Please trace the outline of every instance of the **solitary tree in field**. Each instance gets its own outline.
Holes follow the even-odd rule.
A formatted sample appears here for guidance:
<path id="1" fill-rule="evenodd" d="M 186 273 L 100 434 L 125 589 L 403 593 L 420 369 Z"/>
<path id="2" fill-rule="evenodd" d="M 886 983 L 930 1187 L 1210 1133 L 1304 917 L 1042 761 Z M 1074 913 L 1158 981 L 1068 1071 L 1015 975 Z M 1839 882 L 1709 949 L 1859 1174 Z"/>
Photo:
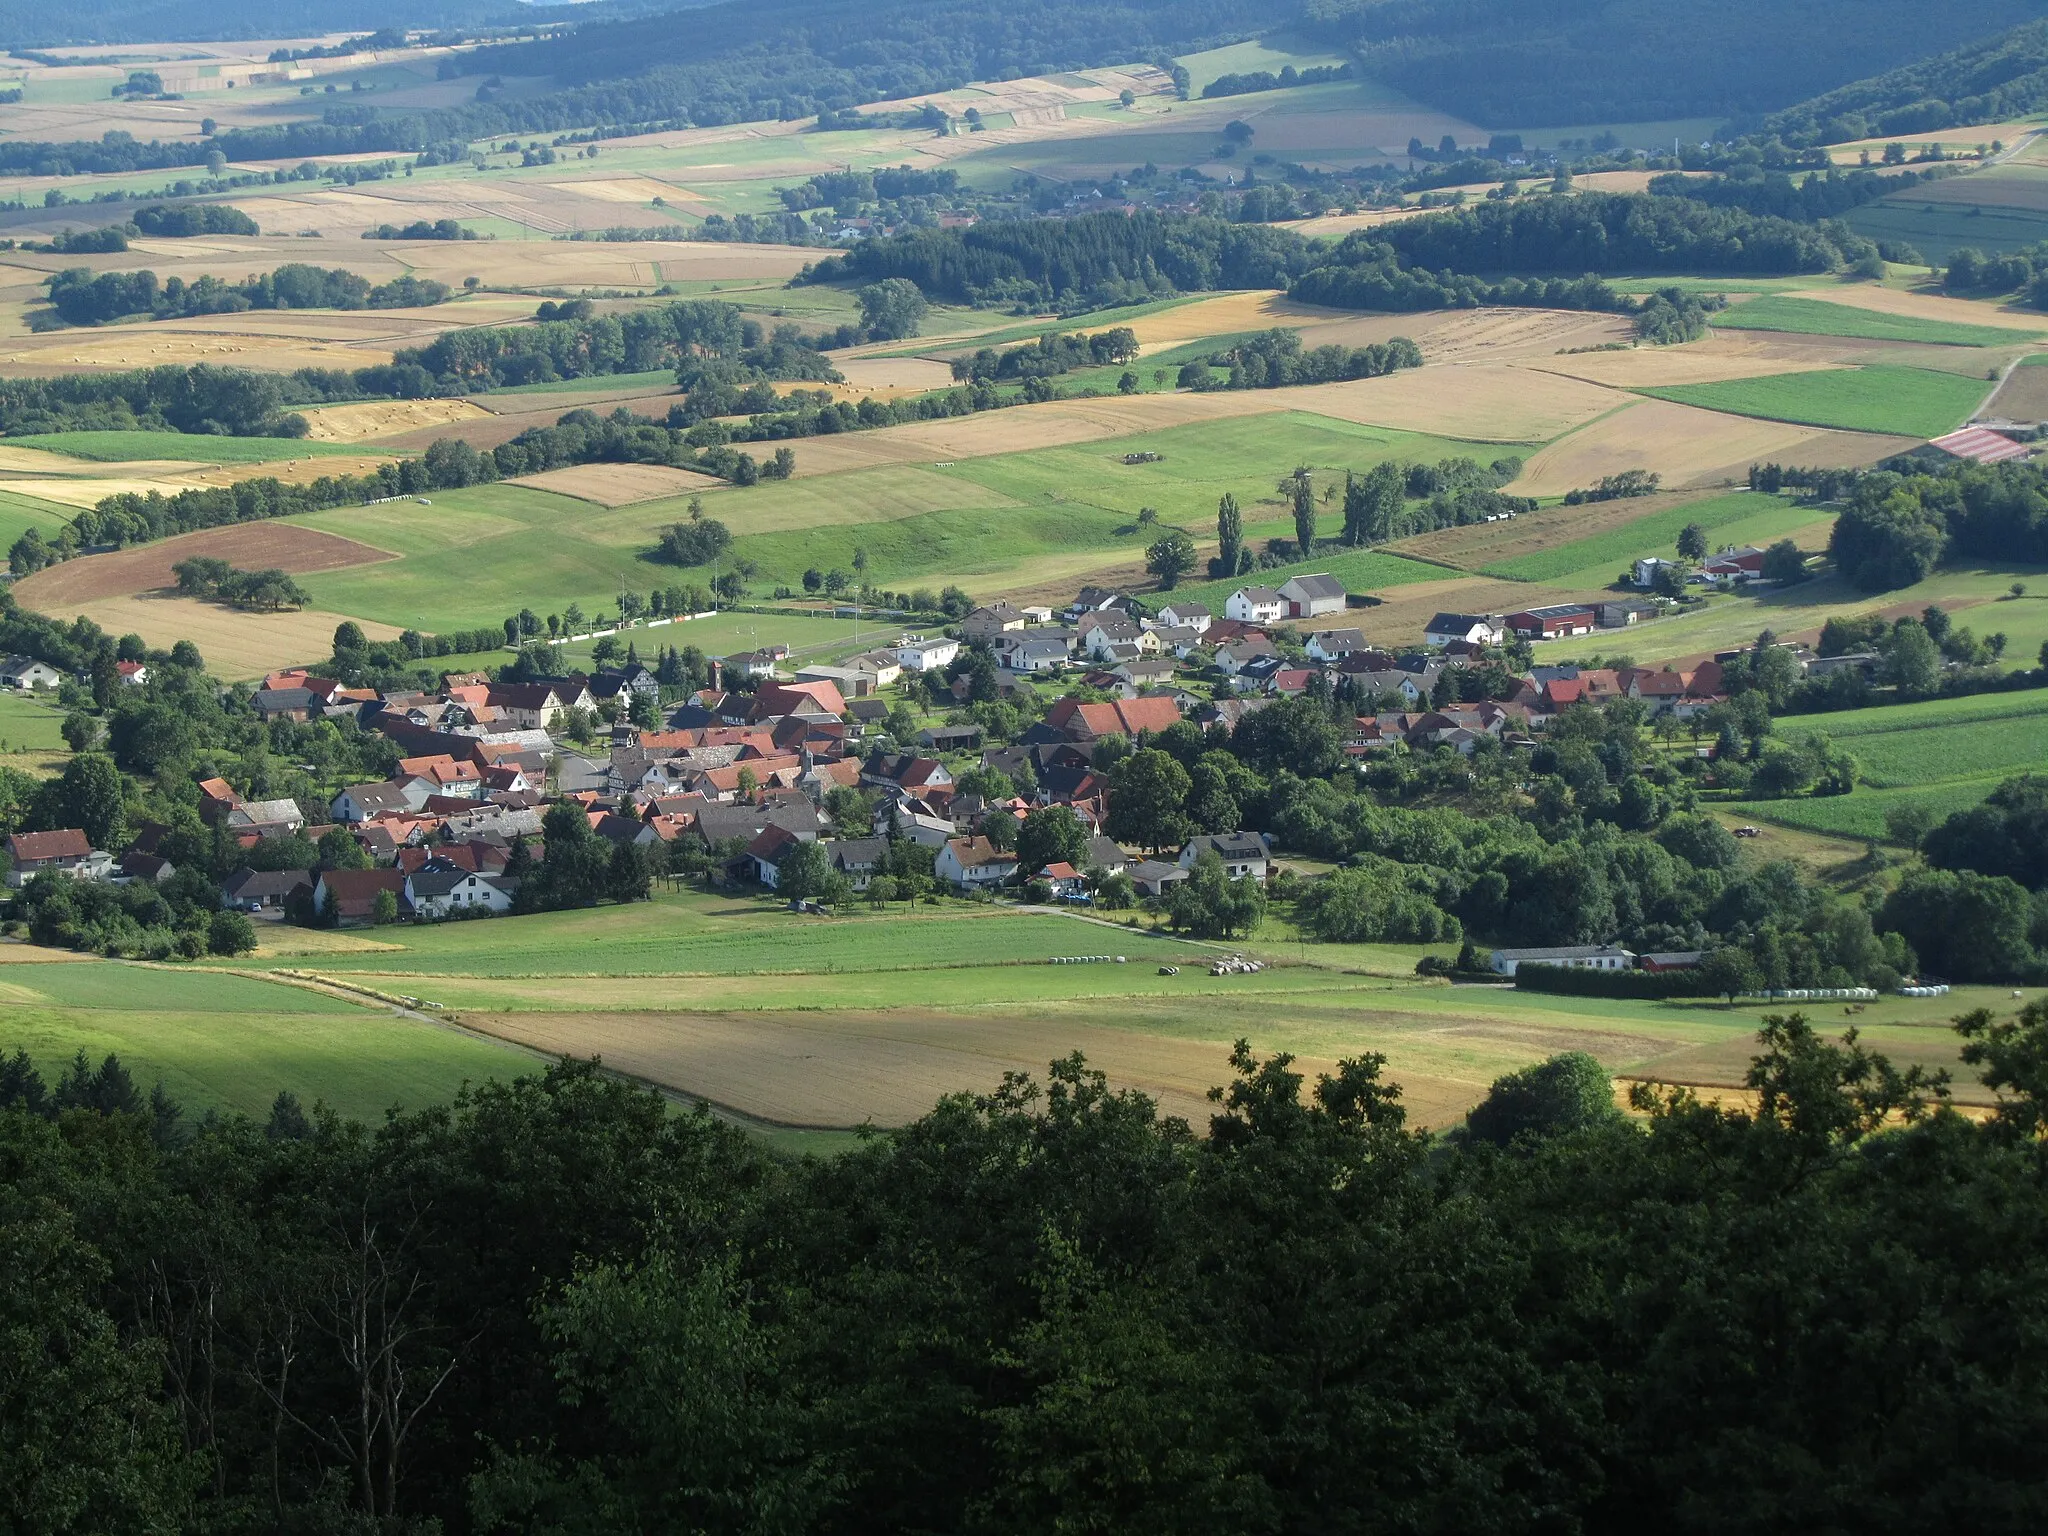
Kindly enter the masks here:
<path id="1" fill-rule="evenodd" d="M 1708 553 L 1708 543 L 1705 529 L 1699 523 L 1688 523 L 1680 532 L 1677 542 L 1677 553 L 1686 558 L 1696 560 L 1704 559 Z"/>

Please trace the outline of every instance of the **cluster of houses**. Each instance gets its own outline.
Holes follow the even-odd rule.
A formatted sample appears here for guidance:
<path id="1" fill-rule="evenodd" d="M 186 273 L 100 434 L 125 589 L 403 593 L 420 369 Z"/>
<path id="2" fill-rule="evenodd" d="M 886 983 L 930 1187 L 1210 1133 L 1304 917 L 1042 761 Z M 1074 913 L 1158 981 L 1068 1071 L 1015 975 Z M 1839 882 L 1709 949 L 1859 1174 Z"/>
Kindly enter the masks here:
<path id="1" fill-rule="evenodd" d="M 223 883 L 224 901 L 254 915 L 324 910 L 345 923 L 394 914 L 429 919 L 509 911 L 518 895 L 513 852 L 522 842 L 538 857 L 543 811 L 560 801 L 576 804 L 598 838 L 662 853 L 669 869 L 679 846 L 697 856 L 686 865 L 776 889 L 790 849 L 818 841 L 855 891 L 866 889 L 901 838 L 930 850 L 934 877 L 961 893 L 1040 880 L 1061 900 L 1083 900 L 1101 874 L 1125 874 L 1142 895 L 1160 895 L 1212 850 L 1235 878 L 1266 879 L 1272 854 L 1259 834 L 1197 839 L 1164 857 L 1139 857 L 1104 837 L 1110 787 L 1093 758 L 1105 738 L 1134 741 L 1188 721 L 1203 729 L 1232 727 L 1254 711 L 1325 685 L 1328 697 L 1369 701 L 1346 729 L 1346 750 L 1355 760 L 1393 749 L 1474 751 L 1489 737 L 1509 747 L 1533 745 L 1550 722 L 1575 705 L 1633 698 L 1654 714 L 1688 719 L 1725 699 L 1721 661 L 1686 669 L 1534 667 L 1502 698 L 1457 703 L 1456 671 L 1492 663 L 1509 635 L 1581 634 L 1603 622 L 1593 609 L 1559 605 L 1511 615 L 1436 614 L 1421 651 L 1383 651 L 1342 620 L 1350 600 L 1333 577 L 1311 575 L 1231 592 L 1220 617 L 1198 602 L 1170 600 L 1152 612 L 1121 591 L 1087 587 L 1064 609 L 996 604 L 973 610 L 950 635 L 913 635 L 831 666 L 792 666 L 786 648 L 769 646 L 714 663 L 717 685 L 665 704 L 657 677 L 639 664 L 514 682 L 450 673 L 430 692 L 352 688 L 301 667 L 270 674 L 251 700 L 263 720 L 349 719 L 391 741 L 401 755 L 388 779 L 345 786 L 317 809 L 288 800 L 247 800 L 218 778 L 199 784 L 202 819 L 252 854 L 265 839 L 346 834 L 367 858 L 368 869 L 272 869 L 258 856 Z M 993 655 L 999 690 L 1024 691 L 1055 672 L 1083 683 L 1013 741 L 987 742 L 975 724 L 935 724 L 902 741 L 885 730 L 901 700 L 881 696 L 903 678 L 952 670 L 969 644 Z M 8 843 L 10 886 L 48 869 L 95 881 L 161 880 L 171 873 L 148 830 L 120 857 L 93 848 L 78 830 L 18 834 Z M 1008 822 L 1053 804 L 1071 809 L 1090 835 L 1081 861 L 1020 869 Z M 961 764 L 976 761 L 1033 790 L 996 802 L 960 788 Z M 837 828 L 825 807 L 840 789 L 864 791 L 874 808 L 871 826 Z M 565 715 L 611 721 L 602 745 L 575 751 L 560 743 Z M 46 686 L 32 663 L 16 657 L 0 667 L 0 685 Z M 971 679 L 963 674 L 949 685 L 964 702 Z"/>

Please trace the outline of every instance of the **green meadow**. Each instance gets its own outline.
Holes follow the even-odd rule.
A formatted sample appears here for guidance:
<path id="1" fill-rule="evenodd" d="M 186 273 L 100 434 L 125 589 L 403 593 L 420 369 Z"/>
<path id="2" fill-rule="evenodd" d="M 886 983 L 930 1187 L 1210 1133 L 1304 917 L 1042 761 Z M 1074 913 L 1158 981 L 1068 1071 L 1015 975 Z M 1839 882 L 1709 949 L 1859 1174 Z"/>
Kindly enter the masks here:
<path id="1" fill-rule="evenodd" d="M 2002 631 L 2009 639 L 2003 664 L 2008 668 L 2034 665 L 2042 642 L 2048 642 L 2048 570 L 2019 566 L 1994 568 L 1958 565 L 1941 567 L 1919 584 L 1878 595 L 1858 591 L 1830 572 L 1793 587 L 1712 601 L 1688 613 L 1629 631 L 1629 650 L 1645 663 L 1697 656 L 1752 643 L 1759 632 L 1767 628 L 1782 638 L 1815 638 L 1828 618 L 1860 616 L 1882 608 L 1891 611 L 1916 610 L 1931 603 L 1956 609 L 1956 621 L 1984 635 Z M 1538 660 L 1548 663 L 1582 653 L 1586 641 L 1552 641 L 1535 646 Z M 2016 576 L 2044 595 L 2013 600 L 2004 595 Z"/>
<path id="2" fill-rule="evenodd" d="M 263 1116 L 280 1090 L 291 1089 L 309 1105 L 319 1098 L 346 1115 L 375 1122 L 394 1104 L 417 1108 L 448 1100 L 465 1081 L 514 1076 L 537 1065 L 532 1054 L 293 987 L 238 975 L 100 961 L 0 965 L 0 1052 L 24 1048 L 52 1081 L 81 1049 L 95 1064 L 109 1052 L 118 1054 L 144 1092 L 158 1079 L 193 1118 L 211 1109 Z"/>
<path id="3" fill-rule="evenodd" d="M 1553 582 L 1588 571 L 1602 572 L 1607 581 L 1636 558 L 1673 551 L 1680 532 L 1694 522 L 1712 534 L 1724 527 L 1787 508 L 1780 498 L 1747 491 L 1659 508 L 1614 529 L 1549 549 L 1483 567 L 1483 574 L 1519 581 Z M 1809 521 L 1811 516 L 1802 514 L 1799 521 Z"/>
<path id="4" fill-rule="evenodd" d="M 1960 779 L 1936 785 L 1883 789 L 1859 789 L 1847 796 L 1734 803 L 1724 807 L 1754 820 L 1766 821 L 1830 836 L 1887 842 L 1886 812 L 1905 806 L 1924 808 L 1941 817 L 1978 805 L 2002 782 L 2001 775 L 1975 779 Z"/>
<path id="5" fill-rule="evenodd" d="M 1138 562 L 1159 531 L 1138 520 L 1143 507 L 1205 542 L 1213 539 L 1217 502 L 1228 491 L 1241 501 L 1248 540 L 1293 535 L 1293 520 L 1276 483 L 1300 464 L 1313 468 L 1325 489 L 1335 493 L 1346 470 L 1364 471 L 1384 459 L 1498 458 L 1501 447 L 1364 426 L 1299 411 L 1181 427 L 1109 441 L 966 460 L 945 466 L 899 465 L 705 491 L 703 506 L 735 535 L 729 558 L 754 562 L 750 589 L 760 598 L 782 585 L 799 590 L 805 570 L 850 569 L 856 547 L 867 552 L 871 583 L 889 590 L 957 583 L 978 594 L 1030 586 L 1056 570 L 1082 584 L 1095 569 Z M 662 528 L 687 516 L 689 496 L 610 509 L 527 487 L 500 484 L 436 493 L 431 502 L 330 509 L 297 520 L 393 552 L 398 560 L 302 577 L 319 608 L 404 627 L 442 630 L 493 623 L 525 606 L 545 614 L 573 601 L 589 612 L 610 611 L 619 591 L 708 580 L 709 568 L 682 569 L 654 559 Z M 1339 557 L 1363 584 L 1382 586 L 1439 574 L 1397 557 L 1356 553 Z M 1335 495 L 1322 505 L 1321 529 L 1334 534 L 1342 514 Z M 1160 454 L 1156 463 L 1124 464 L 1125 454 Z"/>
<path id="6" fill-rule="evenodd" d="M 1316 559 L 1264 570 L 1237 579 L 1183 584 L 1174 590 L 1177 598 L 1205 604 L 1219 613 L 1231 592 L 1248 583 L 1276 588 L 1296 574 L 1326 573 L 1341 581 L 1349 593 L 1366 594 L 1419 582 L 1445 580 L 1449 574 L 1444 568 L 1370 549 L 1321 554 Z"/>
<path id="7" fill-rule="evenodd" d="M 1978 804 L 2007 777 L 2030 771 L 2048 771 L 2048 691 L 2035 690 L 1886 706 L 1838 714 L 1794 717 L 1778 722 L 1778 733 L 1788 738 L 1826 734 L 1856 757 L 1860 783 L 1850 796 L 1746 803 L 1734 808 L 1751 817 L 1833 835 L 1886 840 L 1886 813 L 1908 805 L 1945 816 Z"/>
<path id="8" fill-rule="evenodd" d="M 54 703 L 12 692 L 0 693 L 0 751 L 27 752 L 67 751 L 60 731 L 66 712 Z"/>
<path id="9" fill-rule="evenodd" d="M 0 492 L 0 543 L 9 547 L 32 527 L 47 537 L 53 537 L 61 526 L 71 520 L 73 509 L 36 498 L 11 492 Z"/>
<path id="10" fill-rule="evenodd" d="M 561 976 L 600 978 L 805 975 L 940 970 L 994 970 L 1060 955 L 1119 952 L 1156 961 L 1170 952 L 1185 959 L 1187 948 L 1137 933 L 1126 935 L 1056 914 L 1033 914 L 954 903 L 871 916 L 863 911 L 828 921 L 789 914 L 767 902 L 683 892 L 633 906 L 375 931 L 375 945 L 288 962 L 330 974 L 360 972 L 482 978 Z M 646 988 L 647 1006 L 690 1007 L 693 989 L 685 987 L 664 993 Z"/>
<path id="11" fill-rule="evenodd" d="M 1863 368 L 1771 376 L 1704 384 L 1641 389 L 1640 394 L 1733 414 L 1827 428 L 1930 438 L 1949 432 L 1968 418 L 1986 394 L 1985 382 L 1917 368 L 1875 366 Z"/>
<path id="12" fill-rule="evenodd" d="M 2026 333 L 2003 327 L 1965 325 L 1883 313 L 1830 302 L 1780 295 L 1767 295 L 1745 301 L 1713 317 L 1716 328 L 1751 329 L 1852 338 L 1942 344 L 1974 348 L 2008 346 L 2027 340 Z"/>
<path id="13" fill-rule="evenodd" d="M 2030 770 L 2048 771 L 2048 691 L 2032 690 L 1873 708 L 1836 715 L 1799 717 L 1781 722 L 1778 731 L 1787 736 L 1824 733 L 1837 740 L 1857 758 L 1862 781 L 1879 788 L 1925 787 L 1962 779 L 1977 779 Z"/>

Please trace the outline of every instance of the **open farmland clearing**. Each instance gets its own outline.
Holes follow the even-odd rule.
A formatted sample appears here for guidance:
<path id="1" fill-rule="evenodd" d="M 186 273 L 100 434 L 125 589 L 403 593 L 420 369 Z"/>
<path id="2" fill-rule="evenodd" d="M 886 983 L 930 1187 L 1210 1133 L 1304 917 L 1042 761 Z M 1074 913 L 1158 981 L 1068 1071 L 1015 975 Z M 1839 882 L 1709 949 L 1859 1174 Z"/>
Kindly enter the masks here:
<path id="1" fill-rule="evenodd" d="M 1597 483 L 1601 478 L 1635 468 L 1659 473 L 1669 487 L 1718 485 L 1740 480 L 1751 464 L 1763 460 L 1822 465 L 1864 465 L 1917 446 L 1919 439 L 1833 431 L 1753 418 L 1745 418 L 1660 399 L 1639 399 L 1546 446 L 1529 459 L 1520 478 L 1507 489 L 1519 495 L 1552 496 Z"/>
<path id="2" fill-rule="evenodd" d="M 769 1124 L 821 1128 L 900 1124 L 917 1117 L 944 1093 L 984 1090 L 1010 1070 L 1042 1073 L 1045 1064 L 1078 1049 L 1117 1082 L 1155 1096 L 1164 1112 L 1198 1120 L 1207 1111 L 1206 1090 L 1222 1078 L 1229 1047 L 1227 1028 L 1206 1042 L 1169 1040 L 1067 1019 L 981 1017 L 905 1009 L 878 1015 L 835 1011 L 829 1015 L 798 1013 L 776 1016 L 630 1012 L 581 1014 L 463 1014 L 466 1026 L 547 1053 L 599 1054 L 612 1069 L 675 1088 Z M 1301 1062 L 1304 1071 L 1332 1071 L 1335 1062 Z"/>
<path id="3" fill-rule="evenodd" d="M 1785 510 L 1784 502 L 1746 491 L 1728 495 L 1655 506 L 1641 504 L 1643 514 L 1604 531 L 1542 549 L 1488 562 L 1483 573 L 1510 579 L 1542 582 L 1574 579 L 1590 569 L 1605 574 L 1625 569 L 1637 556 L 1673 549 L 1679 533 L 1687 525 L 1697 523 L 1711 535 L 1723 524 L 1736 522 L 1770 509 Z M 1710 546 L 1723 542 L 1710 537 Z"/>
<path id="4" fill-rule="evenodd" d="M 1547 508 L 1510 521 L 1445 528 L 1396 541 L 1387 548 L 1461 568 L 1514 578 L 1541 580 L 1547 577 L 1522 574 L 1518 563 L 1612 543 L 1641 542 L 1647 551 L 1658 539 L 1664 522 L 1675 517 L 1679 528 L 1692 519 L 1726 521 L 1758 508 L 1780 504 L 1776 498 L 1748 495 L 1713 497 L 1662 493 L 1652 496 Z M 1559 570 L 1575 570 L 1591 562 L 1577 560 Z"/>
<path id="5" fill-rule="evenodd" d="M 200 530 L 114 552 L 81 557 L 52 566 L 17 583 L 12 591 L 23 605 L 46 612 L 67 613 L 74 605 L 161 590 L 175 585 L 174 564 L 195 554 L 225 559 L 240 569 L 282 569 L 296 575 L 393 559 L 389 553 L 355 541 L 278 519 Z"/>
<path id="6" fill-rule="evenodd" d="M 662 465 L 605 463 L 571 466 L 513 479 L 508 482 L 572 497 L 609 508 L 671 497 L 691 491 L 713 488 L 723 484 L 713 476 Z"/>
<path id="7" fill-rule="evenodd" d="M 307 419 L 309 441 L 337 444 L 353 444 L 420 430 L 430 430 L 491 415 L 472 401 L 451 399 L 374 401 L 312 408 L 300 412 Z"/>
<path id="8" fill-rule="evenodd" d="M 1448 365 L 1341 383 L 1244 392 L 1276 397 L 1287 408 L 1399 430 L 1501 443 L 1530 444 L 1546 441 L 1629 403 L 1625 394 L 1581 381 L 1495 365 Z"/>
<path id="9" fill-rule="evenodd" d="M 2020 365 L 2012 370 L 1984 413 L 1987 418 L 2027 422 L 2048 419 L 2048 355 L 2035 355 L 2022 359 Z"/>
<path id="10" fill-rule="evenodd" d="M 199 648 L 213 674 L 227 681 L 248 680 L 287 665 L 316 665 L 331 656 L 334 628 L 349 614 L 312 608 L 274 613 L 247 612 L 170 593 L 149 593 L 107 598 L 52 610 L 64 617 L 85 616 L 110 634 L 139 634 L 150 647 L 167 648 L 188 639 Z M 359 625 L 371 640 L 396 640 L 402 627 L 359 617 Z"/>
<path id="11" fill-rule="evenodd" d="M 1862 780 L 1878 788 L 1922 787 L 1958 778 L 1977 778 L 2027 770 L 2048 771 L 2048 699 L 2036 694 L 2007 694 L 1870 709 L 1839 716 L 1789 718 L 1778 727 L 1787 736 L 1823 733 L 1841 738 L 1857 758 Z M 1979 706 L 1968 710 L 1947 708 L 1954 703 Z"/>
<path id="12" fill-rule="evenodd" d="M 1643 391 L 1661 399 L 1739 415 L 1835 429 L 1930 438 L 1944 434 L 1969 418 L 1986 393 L 1983 382 L 1920 369 L 1870 367 L 1813 374 L 1778 375 L 1714 384 L 1667 387 Z"/>
<path id="13" fill-rule="evenodd" d="M 426 1026 L 309 990 L 216 972 L 96 961 L 60 962 L 39 960 L 0 968 L 0 1049 L 25 1048 L 52 1079 L 81 1048 L 94 1060 L 115 1051 L 144 1089 L 159 1078 L 191 1116 L 215 1109 L 262 1117 L 283 1088 L 324 1100 L 342 1114 L 373 1120 L 394 1104 L 422 1107 L 450 1099 L 465 1081 L 512 1077 L 537 1065 L 528 1054 L 449 1030 Z"/>
<path id="14" fill-rule="evenodd" d="M 1956 298 L 1930 292 L 1910 291 L 1867 282 L 1787 289 L 1788 297 L 1841 306 L 1892 317 L 1968 327 L 1982 327 L 2014 331 L 2018 340 L 2048 331 L 2048 318 L 1991 301 Z"/>
<path id="15" fill-rule="evenodd" d="M 1716 335 L 1690 344 L 1668 347 L 1636 347 L 1624 351 L 1598 352 L 1533 359 L 1522 364 L 1528 370 L 1577 379 L 1619 390 L 1720 381 L 1844 366 L 1838 356 L 1816 356 L 1817 348 L 1776 346 L 1761 337 Z"/>
<path id="16" fill-rule="evenodd" d="M 2011 345 L 2022 338 L 2013 334 L 2016 327 L 1978 322 L 1966 323 L 1839 302 L 1832 303 L 1808 297 L 1778 294 L 1749 298 L 1712 317 L 1712 324 L 1719 329 L 1744 329 L 1853 338 L 1927 343 L 1967 347 L 1993 347 Z"/>

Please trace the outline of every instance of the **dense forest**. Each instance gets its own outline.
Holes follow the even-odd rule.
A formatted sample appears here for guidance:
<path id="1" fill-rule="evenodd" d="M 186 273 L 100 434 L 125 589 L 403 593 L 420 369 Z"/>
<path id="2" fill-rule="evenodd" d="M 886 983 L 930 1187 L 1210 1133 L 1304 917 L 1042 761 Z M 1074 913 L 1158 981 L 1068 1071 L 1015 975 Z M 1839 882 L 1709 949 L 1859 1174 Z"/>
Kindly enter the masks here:
<path id="1" fill-rule="evenodd" d="M 1206 1125 L 1171 1119 L 1074 1059 L 962 1096 L 831 1161 L 783 1161 L 733 1130 L 571 1062 L 370 1127 L 340 1120 L 283 1086 L 266 1119 L 195 1115 L 140 1088 L 117 1060 L 75 1060 L 53 1085 L 17 1054 L 0 1065 L 0 1314 L 9 1348 L 0 1507 L 17 1530 L 600 1533 L 1136 1530 L 1781 1531 L 1789 1510 L 1814 1530 L 2017 1530 L 2048 1513 L 2038 1454 L 2048 1409 L 2038 1338 L 2048 1323 L 2046 1015 L 1961 1019 L 1971 1064 L 2004 1094 L 1997 1117 L 1978 1125 L 1942 1107 L 1944 1086 L 1794 1016 L 1766 1018 L 1750 1071 L 1752 1110 L 1643 1089 L 1628 1120 L 1592 1059 L 1567 1055 L 1498 1081 L 1464 1130 L 1435 1139 L 1412 1128 L 1381 1057 L 1365 1055 L 1316 1080 L 1239 1045 Z"/>
<path id="2" fill-rule="evenodd" d="M 2005 121 L 2030 115 L 2048 107 L 2048 21 L 2032 20 L 2007 32 L 1843 86 L 1762 118 L 1761 129 L 1795 143 L 1839 143 L 1870 137 L 1928 133 L 1963 124 Z M 1973 12 L 1973 29 L 1986 13 Z"/>
<path id="3" fill-rule="evenodd" d="M 1366 73 L 1434 106 L 1492 128 L 1657 121 L 1769 112 L 1922 57 L 1930 45 L 1930 13 L 1912 0 L 1809 0 L 1795 5 L 1779 0 L 1648 0 L 1622 8 L 1600 0 L 1552 0 L 1537 6 L 1521 0 L 1307 0 L 1308 33 L 1320 41 L 1359 52 Z M 1979 36 L 2032 19 L 2039 13 L 2032 0 L 1992 0 L 1942 17 L 1943 30 Z"/>
<path id="4" fill-rule="evenodd" d="M 1879 199 L 1945 175 L 1949 167 L 1926 171 L 1880 172 L 1831 168 L 1822 174 L 1805 176 L 1799 183 L 1781 172 L 1742 171 L 1711 178 L 1668 173 L 1653 178 L 1646 189 L 1653 195 L 1683 198 L 1717 207 L 1737 209 L 1752 215 L 1813 224 L 1837 217 Z"/>
<path id="5" fill-rule="evenodd" d="M 1595 193 L 1573 197 L 1495 201 L 1355 232 L 1333 247 L 1279 229 L 1179 214 L 1096 214 L 1067 219 L 986 222 L 964 230 L 923 230 L 866 239 L 806 270 L 810 280 L 907 278 L 933 299 L 982 304 L 1051 305 L 1071 311 L 1213 288 L 1290 287 L 1302 298 L 1340 307 L 1402 311 L 1486 303 L 1621 309 L 1628 303 L 1585 274 L 1640 272 L 1783 274 L 1831 271 L 1875 248 L 1837 224 L 1806 224 L 1672 196 Z M 1527 274 L 1491 280 L 1469 274 Z"/>
<path id="6" fill-rule="evenodd" d="M 1352 234 L 1338 248 L 1338 253 L 1384 244 L 1424 271 L 1577 275 L 1623 272 L 1689 272 L 1737 274 L 1789 274 L 1832 271 L 1866 244 L 1844 229 L 1813 226 L 1671 196 L 1589 193 L 1569 198 L 1517 199 L 1484 203 Z"/>

